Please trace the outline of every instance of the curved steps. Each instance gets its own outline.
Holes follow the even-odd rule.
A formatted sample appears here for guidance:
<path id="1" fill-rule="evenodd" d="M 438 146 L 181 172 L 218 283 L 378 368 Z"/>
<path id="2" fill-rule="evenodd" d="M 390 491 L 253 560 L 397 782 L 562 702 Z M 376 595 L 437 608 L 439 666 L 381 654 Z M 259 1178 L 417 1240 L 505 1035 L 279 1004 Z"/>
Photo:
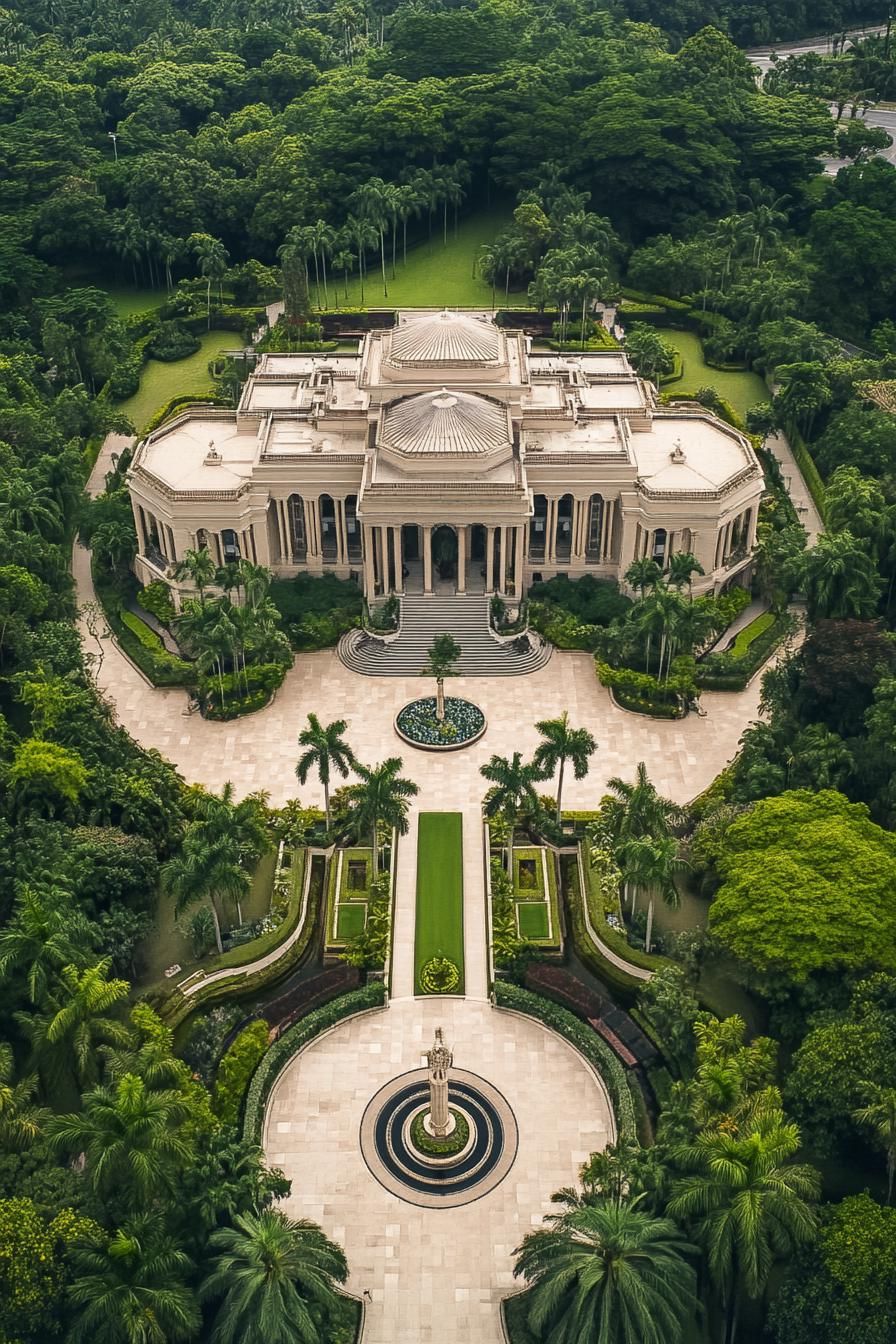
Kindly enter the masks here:
<path id="1" fill-rule="evenodd" d="M 387 642 L 356 628 L 343 635 L 337 646 L 337 654 L 344 665 L 362 675 L 375 676 L 419 676 L 427 660 L 428 651 L 436 635 L 451 633 L 462 648 L 457 673 L 462 676 L 515 676 L 532 672 L 547 664 L 553 650 L 536 632 L 529 632 L 511 643 L 499 643 L 489 631 L 489 599 L 481 596 L 423 597 L 404 597 L 401 601 L 401 626 L 398 636 Z"/>

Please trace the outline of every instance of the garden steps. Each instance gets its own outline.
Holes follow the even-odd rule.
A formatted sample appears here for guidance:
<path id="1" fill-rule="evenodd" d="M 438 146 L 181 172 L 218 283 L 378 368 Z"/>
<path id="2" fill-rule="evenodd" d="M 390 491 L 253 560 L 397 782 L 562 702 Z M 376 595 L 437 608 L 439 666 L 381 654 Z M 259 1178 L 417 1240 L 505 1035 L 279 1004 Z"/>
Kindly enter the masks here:
<path id="1" fill-rule="evenodd" d="M 489 631 L 489 597 L 456 595 L 449 596 L 429 595 L 424 596 L 406 596 L 401 599 L 401 624 L 398 636 L 387 642 L 357 629 L 347 632 L 339 641 L 337 652 L 342 664 L 363 675 L 412 676 L 420 674 L 427 660 L 428 651 L 435 636 L 446 632 L 452 634 L 462 648 L 457 673 L 462 676 L 514 676 L 532 672 L 547 664 L 553 649 L 534 631 L 511 643 L 500 643 Z"/>

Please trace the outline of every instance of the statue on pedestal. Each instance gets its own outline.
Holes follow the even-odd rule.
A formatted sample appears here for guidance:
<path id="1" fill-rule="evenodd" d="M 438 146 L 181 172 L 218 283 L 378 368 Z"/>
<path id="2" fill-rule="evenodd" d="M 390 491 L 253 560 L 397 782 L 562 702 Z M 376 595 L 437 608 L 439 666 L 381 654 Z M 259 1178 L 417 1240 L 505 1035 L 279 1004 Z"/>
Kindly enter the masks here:
<path id="1" fill-rule="evenodd" d="M 436 1139 L 446 1139 L 454 1128 L 454 1117 L 449 1113 L 448 1098 L 448 1072 L 453 1062 L 453 1054 L 444 1042 L 442 1029 L 438 1028 L 435 1033 L 435 1042 L 427 1054 L 429 1078 L 430 1109 L 423 1121 L 427 1129 Z"/>

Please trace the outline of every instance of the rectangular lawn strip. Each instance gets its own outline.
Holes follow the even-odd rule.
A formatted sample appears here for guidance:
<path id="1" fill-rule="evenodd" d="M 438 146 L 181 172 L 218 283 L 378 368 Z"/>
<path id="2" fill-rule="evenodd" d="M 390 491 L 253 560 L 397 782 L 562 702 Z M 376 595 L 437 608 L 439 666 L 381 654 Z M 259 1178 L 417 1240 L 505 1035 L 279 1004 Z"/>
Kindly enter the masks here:
<path id="1" fill-rule="evenodd" d="M 759 636 L 763 634 L 775 623 L 776 617 L 772 612 L 764 612 L 755 618 L 737 634 L 730 652 L 736 657 L 742 657 L 747 654 L 752 644 Z"/>
<path id="2" fill-rule="evenodd" d="M 338 943 L 345 944 L 362 932 L 366 926 L 367 908 L 366 902 L 357 902 L 350 903 L 341 903 L 338 909 L 336 930 Z"/>
<path id="3" fill-rule="evenodd" d="M 424 965 L 432 958 L 442 956 L 454 962 L 460 972 L 460 983 L 454 993 L 464 993 L 463 869 L 462 813 L 420 813 L 418 836 L 415 937 L 415 992 L 421 993 L 420 974 Z"/>
<path id="4" fill-rule="evenodd" d="M 549 937 L 548 907 L 544 901 L 533 902 L 517 901 L 516 906 L 517 926 L 520 937 L 532 941 L 547 941 Z"/>

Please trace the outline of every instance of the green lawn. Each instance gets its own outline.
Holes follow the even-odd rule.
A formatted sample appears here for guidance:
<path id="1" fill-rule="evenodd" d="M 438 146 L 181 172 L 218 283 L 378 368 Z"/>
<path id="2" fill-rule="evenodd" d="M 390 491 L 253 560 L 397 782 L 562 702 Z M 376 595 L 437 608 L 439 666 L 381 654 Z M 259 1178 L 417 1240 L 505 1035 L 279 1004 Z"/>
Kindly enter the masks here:
<path id="1" fill-rule="evenodd" d="M 120 317 L 126 317 L 136 312 L 141 312 L 162 306 L 166 301 L 167 295 L 165 291 L 124 285 L 113 286 L 99 283 L 98 287 L 104 289 L 109 295 Z"/>
<path id="2" fill-rule="evenodd" d="M 702 344 L 697 334 L 689 331 L 662 328 L 657 330 L 658 335 L 681 354 L 684 366 L 682 380 L 665 385 L 664 391 L 672 395 L 689 395 L 706 386 L 713 387 L 742 417 L 755 403 L 769 400 L 769 392 L 762 378 L 750 371 L 725 371 L 709 367 L 704 360 Z"/>
<path id="3" fill-rule="evenodd" d="M 460 973 L 460 984 L 455 992 L 463 993 L 464 981 L 463 875 L 462 818 L 460 813 L 426 813 L 420 813 L 418 837 L 415 939 L 415 992 L 422 993 L 419 977 L 422 967 L 432 958 L 442 956 L 454 962 Z"/>
<path id="4" fill-rule="evenodd" d="M 456 238 L 449 216 L 448 244 L 444 245 L 440 217 L 431 242 L 425 240 L 409 250 L 406 266 L 401 260 L 401 234 L 399 229 L 396 277 L 391 277 L 391 243 L 387 237 L 387 297 L 383 293 L 382 275 L 378 260 L 375 268 L 372 255 L 365 280 L 364 307 L 492 307 L 492 288 L 472 273 L 482 244 L 491 243 L 508 222 L 509 216 L 505 209 L 477 214 L 460 222 Z M 349 280 L 347 299 L 342 275 L 334 276 L 329 286 L 330 307 L 362 306 L 360 285 L 357 274 Z M 526 291 L 510 292 L 509 302 L 518 306 L 527 303 Z M 502 288 L 495 294 L 498 307 L 505 302 Z M 316 300 L 316 290 L 312 277 L 312 298 Z"/>
<path id="5" fill-rule="evenodd" d="M 766 612 L 759 615 L 737 634 L 731 652 L 736 657 L 741 657 L 746 655 L 754 641 L 775 623 L 776 617 L 772 612 Z"/>
<path id="6" fill-rule="evenodd" d="M 143 367 L 139 390 L 130 398 L 118 404 L 117 409 L 130 418 L 138 434 L 155 413 L 173 397 L 188 393 L 206 393 L 211 390 L 212 381 L 207 368 L 209 361 L 225 349 L 234 349 L 240 346 L 239 334 L 234 332 L 213 331 L 203 334 L 199 351 L 184 359 L 170 363 L 150 360 Z"/>
<path id="7" fill-rule="evenodd" d="M 344 944 L 361 934 L 366 926 L 367 908 L 367 903 L 363 901 L 354 901 L 350 903 L 340 903 L 338 910 L 336 927 L 337 943 Z"/>
<path id="8" fill-rule="evenodd" d="M 547 940 L 549 936 L 548 908 L 543 900 L 535 902 L 518 901 L 516 906 L 519 932 L 520 937 L 532 941 Z"/>

